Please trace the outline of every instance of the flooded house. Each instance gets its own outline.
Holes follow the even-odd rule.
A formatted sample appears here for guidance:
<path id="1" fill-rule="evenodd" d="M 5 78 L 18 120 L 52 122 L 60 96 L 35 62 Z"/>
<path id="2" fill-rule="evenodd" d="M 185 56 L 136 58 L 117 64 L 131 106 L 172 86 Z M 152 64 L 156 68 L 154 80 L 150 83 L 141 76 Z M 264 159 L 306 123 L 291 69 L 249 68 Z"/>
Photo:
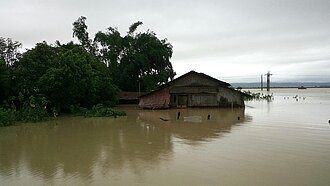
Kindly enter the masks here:
<path id="1" fill-rule="evenodd" d="M 146 94 L 140 96 L 139 107 L 143 109 L 161 109 L 174 108 L 197 107 L 245 107 L 243 98 L 245 95 L 241 92 L 233 89 L 229 83 L 221 81 L 203 73 L 199 73 L 194 71 L 191 71 L 159 87 L 158 89 Z"/>

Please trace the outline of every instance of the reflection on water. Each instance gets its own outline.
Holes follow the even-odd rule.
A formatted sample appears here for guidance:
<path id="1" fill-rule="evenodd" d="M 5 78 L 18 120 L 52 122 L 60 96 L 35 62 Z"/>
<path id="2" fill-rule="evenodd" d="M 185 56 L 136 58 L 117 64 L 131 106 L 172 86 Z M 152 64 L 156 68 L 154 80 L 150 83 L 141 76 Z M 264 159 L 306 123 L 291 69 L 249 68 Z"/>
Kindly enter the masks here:
<path id="1" fill-rule="evenodd" d="M 330 89 L 308 89 L 302 92 L 295 89 L 281 89 L 272 91 L 274 98 L 271 102 L 263 101 L 247 101 L 245 109 L 189 109 L 167 110 L 139 110 L 134 106 L 125 106 L 121 108 L 127 112 L 128 116 L 120 118 L 93 118 L 65 117 L 42 123 L 20 125 L 0 128 L 0 185 L 330 185 L 330 126 L 328 122 L 330 118 Z M 181 116 L 177 120 L 179 111 Z M 298 94 L 298 100 L 294 98 Z"/>
<path id="2" fill-rule="evenodd" d="M 243 109 L 194 109 L 172 110 L 140 110 L 135 107 L 124 107 L 128 113 L 127 117 L 115 119 L 107 118 L 86 118 L 74 117 L 62 118 L 42 123 L 21 125 L 0 129 L 0 180 L 12 184 L 32 183 L 30 185 L 48 183 L 64 183 L 68 180 L 77 179 L 73 184 L 86 183 L 94 183 L 95 177 L 120 176 L 125 175 L 127 170 L 137 177 L 143 176 L 144 172 L 155 169 L 159 166 L 173 159 L 173 137 L 181 138 L 191 144 L 197 145 L 199 141 L 204 141 L 220 137 L 224 132 L 228 133 L 233 125 L 244 122 L 245 118 Z M 190 116 L 203 116 L 202 122 L 198 123 L 185 122 L 182 118 Z M 180 112 L 182 117 L 177 119 L 177 112 Z M 205 116 L 210 115 L 209 121 Z M 166 121 L 159 119 L 166 117 Z M 29 181 L 24 179 L 29 176 Z M 22 183 L 19 179 L 26 181 Z"/>
<path id="3" fill-rule="evenodd" d="M 223 135 L 223 133 L 228 133 L 233 125 L 239 124 L 245 121 L 251 120 L 250 117 L 244 115 L 244 109 L 237 108 L 239 109 L 189 109 L 167 110 L 145 110 L 139 111 L 138 122 L 148 129 L 155 129 L 161 128 L 162 130 L 166 130 L 174 136 L 183 139 L 186 143 L 193 144 L 200 144 L 197 142 L 204 141 L 208 141 L 212 139 L 217 138 Z M 180 117 L 178 118 L 178 113 Z"/>

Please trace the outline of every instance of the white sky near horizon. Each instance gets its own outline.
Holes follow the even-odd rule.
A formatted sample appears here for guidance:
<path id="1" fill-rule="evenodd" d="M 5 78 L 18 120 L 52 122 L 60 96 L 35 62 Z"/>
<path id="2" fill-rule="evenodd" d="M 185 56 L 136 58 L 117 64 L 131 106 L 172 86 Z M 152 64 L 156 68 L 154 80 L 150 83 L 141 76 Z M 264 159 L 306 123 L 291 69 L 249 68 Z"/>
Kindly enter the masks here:
<path id="1" fill-rule="evenodd" d="M 0 37 L 11 38 L 22 43 L 24 48 L 33 48 L 37 42 L 46 41 L 51 44 L 58 40 L 63 44 L 72 40 L 72 23 L 80 16 L 87 17 L 88 30 L 92 38 L 97 31 L 105 31 L 109 26 L 118 28 L 122 35 L 126 34 L 129 26 L 136 21 L 142 21 L 143 25 L 139 27 L 138 31 L 143 32 L 149 29 L 155 32 L 160 39 L 166 38 L 173 46 L 172 64 L 178 76 L 193 70 L 207 74 L 230 83 L 237 82 L 256 82 L 260 80 L 260 75 L 269 71 L 273 74 L 272 81 L 330 81 L 330 0 L 233 0 L 229 1 L 221 0 L 169 0 L 165 1 L 155 0 L 96 0 L 92 1 L 80 0 L 0 0 Z"/>

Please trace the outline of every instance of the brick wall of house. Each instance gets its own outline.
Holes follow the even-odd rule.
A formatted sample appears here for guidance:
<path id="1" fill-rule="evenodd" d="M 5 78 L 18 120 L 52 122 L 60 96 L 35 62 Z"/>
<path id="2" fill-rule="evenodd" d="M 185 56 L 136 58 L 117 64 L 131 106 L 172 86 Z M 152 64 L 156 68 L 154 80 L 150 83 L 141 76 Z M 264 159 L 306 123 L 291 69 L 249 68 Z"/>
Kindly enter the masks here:
<path id="1" fill-rule="evenodd" d="M 140 97 L 139 107 L 141 108 L 148 109 L 164 109 L 169 108 L 170 98 L 170 87 L 169 87 L 162 89 L 151 94 L 144 96 Z"/>

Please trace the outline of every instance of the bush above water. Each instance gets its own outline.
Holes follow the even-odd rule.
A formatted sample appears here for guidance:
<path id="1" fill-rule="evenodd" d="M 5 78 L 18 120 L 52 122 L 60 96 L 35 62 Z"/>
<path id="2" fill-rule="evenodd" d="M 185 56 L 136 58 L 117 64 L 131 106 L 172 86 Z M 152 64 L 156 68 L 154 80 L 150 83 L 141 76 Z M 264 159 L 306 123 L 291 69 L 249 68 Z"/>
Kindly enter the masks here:
<path id="1" fill-rule="evenodd" d="M 16 122 L 22 121 L 23 122 L 36 122 L 43 121 L 47 119 L 51 118 L 51 114 L 47 113 L 47 110 L 40 107 L 36 107 L 34 108 L 30 107 L 26 107 L 18 111 L 7 109 L 0 108 L 0 127 L 6 126 L 10 126 Z M 97 104 L 99 105 L 93 106 L 90 110 L 85 108 L 79 107 L 71 107 L 71 113 L 76 116 L 93 117 L 109 117 L 126 116 L 126 113 L 109 107 L 104 106 L 101 104 Z M 53 114 L 55 117 L 57 113 Z"/>
<path id="2" fill-rule="evenodd" d="M 34 108 L 28 107 L 24 108 L 19 111 L 17 111 L 16 110 L 15 115 L 17 121 L 30 122 L 37 122 L 45 120 L 50 115 L 47 112 L 47 110 L 39 107 Z"/>
<path id="3" fill-rule="evenodd" d="M 13 124 L 16 119 L 15 120 L 15 115 L 13 111 L 11 110 L 6 110 L 2 108 L 0 108 L 0 127 L 3 126 L 8 126 Z"/>
<path id="4" fill-rule="evenodd" d="M 113 117 L 122 116 L 126 116 L 126 113 L 122 111 L 120 111 L 110 107 L 107 107 L 101 104 L 100 104 L 93 106 L 90 110 L 80 107 L 76 107 L 71 109 L 71 110 L 75 115 L 79 115 L 87 117 Z"/>
<path id="5" fill-rule="evenodd" d="M 16 122 L 22 121 L 25 122 L 35 122 L 42 121 L 49 117 L 49 115 L 45 109 L 37 108 L 23 108 L 23 109 L 19 111 L 15 111 L 13 110 L 0 108 L 0 127 L 5 126 L 9 126 L 15 123 Z"/>
<path id="6" fill-rule="evenodd" d="M 263 100 L 272 101 L 274 99 L 273 94 L 268 94 L 258 93 L 254 93 L 250 91 L 244 91 L 242 92 L 250 96 L 246 96 L 245 99 L 246 100 Z"/>

